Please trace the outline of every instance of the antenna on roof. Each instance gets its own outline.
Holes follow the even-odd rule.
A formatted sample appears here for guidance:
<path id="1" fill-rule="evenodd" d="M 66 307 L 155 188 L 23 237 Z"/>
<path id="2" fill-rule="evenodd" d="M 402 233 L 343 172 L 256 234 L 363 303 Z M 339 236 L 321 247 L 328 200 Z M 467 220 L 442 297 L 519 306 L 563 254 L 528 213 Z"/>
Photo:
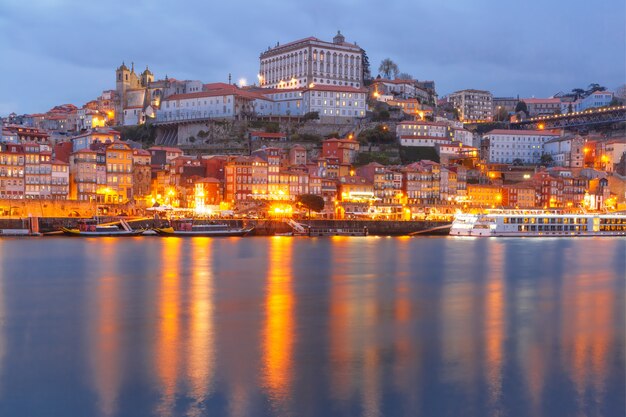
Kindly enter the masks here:
<path id="1" fill-rule="evenodd" d="M 231 84 L 232 76 L 230 72 L 228 75 L 228 83 L 229 85 Z"/>

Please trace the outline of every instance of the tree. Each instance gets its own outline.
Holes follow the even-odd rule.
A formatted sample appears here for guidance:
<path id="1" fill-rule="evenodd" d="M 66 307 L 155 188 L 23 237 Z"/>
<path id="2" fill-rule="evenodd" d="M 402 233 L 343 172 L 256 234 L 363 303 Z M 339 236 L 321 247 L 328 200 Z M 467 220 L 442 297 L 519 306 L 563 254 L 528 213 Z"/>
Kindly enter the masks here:
<path id="1" fill-rule="evenodd" d="M 586 91 L 584 89 L 576 88 L 574 89 L 572 89 L 572 93 L 571 94 L 574 98 L 576 100 L 585 96 Z"/>
<path id="2" fill-rule="evenodd" d="M 522 111 L 528 116 L 528 109 L 527 104 L 523 101 L 519 101 L 516 106 L 515 111 L 516 113 Z"/>
<path id="3" fill-rule="evenodd" d="M 398 79 L 405 80 L 414 80 L 414 77 L 411 75 L 407 73 L 401 72 L 403 73 L 399 73 L 396 78 Z"/>
<path id="4" fill-rule="evenodd" d="M 396 78 L 400 71 L 399 70 L 398 65 L 394 63 L 390 58 L 384 58 L 379 67 L 379 73 L 385 78 L 389 79 Z"/>
<path id="5" fill-rule="evenodd" d="M 312 194 L 303 194 L 296 197 L 296 202 L 308 209 L 309 213 L 309 218 L 311 210 L 318 212 L 323 211 L 325 204 L 324 200 L 321 196 Z"/>
<path id="6" fill-rule="evenodd" d="M 502 106 L 498 106 L 498 107 L 494 116 L 495 120 L 498 121 L 506 121 L 508 118 L 509 114 L 507 110 Z"/>
<path id="7" fill-rule="evenodd" d="M 373 119 L 375 121 L 385 121 L 389 120 L 390 116 L 390 115 L 389 111 L 385 110 L 381 110 L 381 111 L 374 114 Z"/>
<path id="8" fill-rule="evenodd" d="M 391 143 L 395 142 L 396 138 L 394 133 L 389 130 L 388 126 L 383 124 L 378 124 L 375 128 L 362 130 L 359 134 L 358 137 L 359 142 L 364 143 Z"/>
<path id="9" fill-rule="evenodd" d="M 313 112 L 308 112 L 304 114 L 302 118 L 304 121 L 309 120 L 319 120 L 319 112 L 315 111 Z"/>
<path id="10" fill-rule="evenodd" d="M 601 84 L 596 83 L 593 83 L 589 84 L 588 88 L 585 93 L 587 93 L 584 95 L 588 96 L 592 94 L 597 91 L 606 91 L 606 87 L 599 85 Z"/>
<path id="11" fill-rule="evenodd" d="M 372 78 L 371 74 L 370 67 L 369 59 L 365 51 L 366 50 L 362 50 L 362 72 L 364 83 L 367 81 L 369 82 Z"/>
<path id="12" fill-rule="evenodd" d="M 544 153 L 544 154 L 541 155 L 540 161 L 542 165 L 544 165 L 548 166 L 552 164 L 554 162 L 552 156 Z"/>

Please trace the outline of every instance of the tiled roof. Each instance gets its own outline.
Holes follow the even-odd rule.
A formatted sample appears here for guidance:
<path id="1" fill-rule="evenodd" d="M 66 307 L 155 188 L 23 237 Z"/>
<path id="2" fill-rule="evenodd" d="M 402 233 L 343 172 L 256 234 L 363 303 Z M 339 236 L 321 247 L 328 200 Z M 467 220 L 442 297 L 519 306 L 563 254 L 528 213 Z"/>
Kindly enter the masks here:
<path id="1" fill-rule="evenodd" d="M 303 91 L 311 90 L 318 91 L 332 91 L 339 92 L 360 93 L 364 93 L 369 90 L 362 88 L 358 88 L 347 86 L 339 86 L 320 84 L 314 84 L 314 86 L 303 89 Z"/>
<path id="2" fill-rule="evenodd" d="M 560 136 L 560 133 L 554 133 L 549 131 L 533 130 L 513 130 L 499 129 L 495 129 L 486 133 L 486 135 L 504 135 L 527 136 Z"/>

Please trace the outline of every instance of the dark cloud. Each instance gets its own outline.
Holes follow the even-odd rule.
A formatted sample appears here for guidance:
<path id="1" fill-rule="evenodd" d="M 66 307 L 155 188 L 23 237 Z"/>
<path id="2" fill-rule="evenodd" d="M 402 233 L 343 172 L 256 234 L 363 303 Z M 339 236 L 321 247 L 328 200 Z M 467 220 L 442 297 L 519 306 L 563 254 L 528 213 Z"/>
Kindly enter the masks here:
<path id="1" fill-rule="evenodd" d="M 309 36 L 330 40 L 337 30 L 366 49 L 374 72 L 382 59 L 388 57 L 397 62 L 403 72 L 408 72 L 420 79 L 435 79 L 440 95 L 464 88 L 485 88 L 497 95 L 548 96 L 557 92 L 598 82 L 612 89 L 624 82 L 626 57 L 625 4 L 623 0 L 607 0 L 600 2 L 543 0 L 508 3 L 495 0 L 401 1 L 376 2 L 355 0 L 302 2 L 284 0 L 227 2 L 187 1 L 123 1 L 93 2 L 61 0 L 4 0 L 0 5 L 0 50 L 4 65 L 0 88 L 0 113 L 44 111 L 58 103 L 71 102 L 79 105 L 114 86 L 114 69 L 124 60 L 142 69 L 148 64 L 157 75 L 206 81 L 226 81 L 230 72 L 235 80 L 244 77 L 251 81 L 256 79 L 259 53 L 271 46 Z"/>

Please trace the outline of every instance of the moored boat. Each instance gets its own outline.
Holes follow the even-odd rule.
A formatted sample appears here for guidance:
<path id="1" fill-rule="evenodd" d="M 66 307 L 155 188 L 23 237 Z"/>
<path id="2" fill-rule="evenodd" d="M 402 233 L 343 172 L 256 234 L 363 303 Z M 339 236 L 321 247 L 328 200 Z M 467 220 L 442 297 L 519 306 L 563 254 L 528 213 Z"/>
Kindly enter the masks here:
<path id="1" fill-rule="evenodd" d="M 133 230 L 125 220 L 120 220 L 119 225 L 115 224 L 97 224 L 97 222 L 93 220 L 79 222 L 78 228 L 70 228 L 62 227 L 61 230 L 64 235 L 82 237 L 128 237 L 141 235 L 144 231 L 143 229 Z"/>
<path id="2" fill-rule="evenodd" d="M 499 210 L 481 214 L 457 214 L 450 230 L 450 235 L 455 236 L 500 237 L 506 236 L 515 237 L 527 236 L 531 237 L 582 236 L 626 236 L 626 214 L 586 214 L 556 213 L 537 210 Z"/>
<path id="3" fill-rule="evenodd" d="M 172 226 L 152 229 L 161 236 L 167 236 L 190 237 L 196 236 L 201 237 L 227 237 L 232 236 L 239 237 L 248 235 L 254 228 L 250 227 L 246 228 L 232 227 L 226 224 L 215 223 L 211 224 L 193 224 L 189 222 L 180 223 L 176 229 Z"/>

